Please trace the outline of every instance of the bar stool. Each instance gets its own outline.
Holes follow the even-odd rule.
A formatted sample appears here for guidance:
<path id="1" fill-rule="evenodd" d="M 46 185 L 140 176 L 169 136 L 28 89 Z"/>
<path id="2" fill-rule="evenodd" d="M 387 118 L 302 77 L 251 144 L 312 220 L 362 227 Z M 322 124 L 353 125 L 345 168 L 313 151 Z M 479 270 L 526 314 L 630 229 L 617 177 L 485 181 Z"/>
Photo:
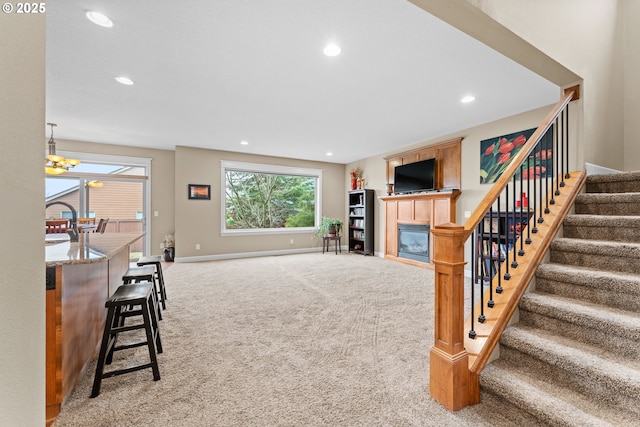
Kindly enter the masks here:
<path id="1" fill-rule="evenodd" d="M 154 382 L 160 380 L 160 375 L 157 360 L 157 353 L 163 353 L 158 324 L 158 320 L 152 307 L 153 284 L 148 282 L 125 285 L 120 286 L 104 305 L 108 310 L 91 395 L 91 399 L 99 396 L 102 379 L 124 374 L 147 368 L 152 368 Z M 104 372 L 104 364 L 112 364 L 113 352 L 146 345 L 148 348 L 150 362 L 121 369 Z M 144 328 L 147 340 L 131 344 L 116 345 L 119 333 Z M 142 323 L 124 325 L 125 318 L 137 316 L 142 317 Z"/>
<path id="2" fill-rule="evenodd" d="M 157 284 L 155 277 L 155 269 L 153 266 L 149 265 L 150 266 L 134 267 L 129 268 L 122 278 L 124 284 L 137 283 L 147 281 L 153 283 L 154 293 L 153 297 L 154 309 L 156 310 L 159 320 L 162 320 L 162 314 L 159 308 L 159 304 L 157 296 L 159 294 Z"/>
<path id="3" fill-rule="evenodd" d="M 166 305 L 165 300 L 167 299 L 165 286 L 163 277 L 161 260 L 162 262 L 162 257 L 158 255 L 156 256 L 145 256 L 140 258 L 137 263 L 138 266 L 155 265 L 156 276 L 159 288 L 160 295 L 160 299 L 162 304 L 162 308 L 166 310 Z"/>

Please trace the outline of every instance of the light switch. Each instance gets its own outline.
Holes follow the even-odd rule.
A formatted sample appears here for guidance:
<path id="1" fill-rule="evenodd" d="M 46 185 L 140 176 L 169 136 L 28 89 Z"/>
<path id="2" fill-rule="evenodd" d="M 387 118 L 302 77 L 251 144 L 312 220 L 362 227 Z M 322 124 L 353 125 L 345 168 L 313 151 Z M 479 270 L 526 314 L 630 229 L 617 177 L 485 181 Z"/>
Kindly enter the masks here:
<path id="1" fill-rule="evenodd" d="M 159 212 L 158 211 L 154 211 L 154 216 L 157 217 L 159 216 Z"/>

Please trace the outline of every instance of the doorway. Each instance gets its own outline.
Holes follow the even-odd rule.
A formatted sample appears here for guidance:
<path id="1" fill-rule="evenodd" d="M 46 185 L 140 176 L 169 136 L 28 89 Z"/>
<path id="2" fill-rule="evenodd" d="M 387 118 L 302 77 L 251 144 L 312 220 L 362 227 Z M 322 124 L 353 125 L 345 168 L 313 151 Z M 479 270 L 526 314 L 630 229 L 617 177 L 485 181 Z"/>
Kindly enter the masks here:
<path id="1" fill-rule="evenodd" d="M 47 203 L 54 201 L 63 201 L 73 206 L 76 210 L 78 217 L 86 221 L 98 223 L 100 219 L 108 219 L 105 233 L 145 233 L 144 237 L 131 245 L 131 262 L 150 252 L 150 222 L 148 221 L 150 185 L 149 175 L 151 159 L 66 152 L 60 152 L 62 156 L 80 159 L 82 163 L 63 175 L 45 175 L 45 199 Z M 46 209 L 46 218 L 71 218 L 72 212 L 63 205 L 54 205 Z"/>

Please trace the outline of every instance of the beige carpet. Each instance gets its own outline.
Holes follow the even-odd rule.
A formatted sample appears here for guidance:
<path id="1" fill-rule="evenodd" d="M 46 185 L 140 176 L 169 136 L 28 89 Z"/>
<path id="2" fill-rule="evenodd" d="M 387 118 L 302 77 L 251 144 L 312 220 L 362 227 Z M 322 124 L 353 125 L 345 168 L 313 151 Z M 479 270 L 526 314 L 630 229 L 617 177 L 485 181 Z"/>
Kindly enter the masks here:
<path id="1" fill-rule="evenodd" d="M 150 369 L 104 380 L 100 395 L 94 399 L 89 398 L 95 367 L 95 360 L 64 406 L 54 426 L 410 426 L 523 425 L 517 415 L 491 401 L 451 414 L 429 398 L 429 353 L 433 340 L 433 271 L 362 255 L 308 254 L 173 265 L 165 271 L 168 299 L 161 330 L 164 353 L 159 355 L 161 380 L 154 383 Z M 145 354 L 144 347 L 115 354 L 114 364 L 126 363 Z"/>

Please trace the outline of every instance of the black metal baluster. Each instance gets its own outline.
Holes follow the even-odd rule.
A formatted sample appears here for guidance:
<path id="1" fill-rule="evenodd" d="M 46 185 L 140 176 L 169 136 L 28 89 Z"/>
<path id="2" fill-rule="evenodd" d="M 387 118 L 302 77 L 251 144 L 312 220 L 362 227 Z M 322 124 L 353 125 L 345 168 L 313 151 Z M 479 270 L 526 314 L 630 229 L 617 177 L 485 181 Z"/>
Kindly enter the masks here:
<path id="1" fill-rule="evenodd" d="M 529 203 L 528 199 L 530 195 L 531 175 L 532 170 L 531 161 L 531 155 L 529 155 L 526 160 L 527 168 L 527 200 L 526 207 L 523 202 L 523 204 L 521 204 L 520 221 L 521 226 L 521 230 L 523 230 L 524 221 L 523 219 L 525 214 L 523 213 L 528 212 L 529 208 Z M 532 243 L 531 236 L 530 238 L 531 231 L 527 220 L 527 228 L 526 226 L 527 237 L 524 242 L 528 245 Z M 535 177 L 535 167 L 533 171 Z"/>
<path id="2" fill-rule="evenodd" d="M 557 174 L 560 170 L 560 148 L 558 147 L 560 139 L 560 135 L 558 118 L 556 116 L 556 133 L 555 131 L 556 136 L 555 140 L 556 146 L 556 151 L 553 155 L 555 168 L 553 178 L 556 184 L 556 190 L 553 195 L 560 196 L 560 187 L 559 189 L 560 182 L 555 174 Z M 556 201 L 552 196 L 550 204 L 555 205 Z"/>
<path id="3" fill-rule="evenodd" d="M 517 195 L 516 197 L 517 191 L 517 186 L 516 175 L 513 175 L 513 195 L 514 205 L 511 209 L 512 224 L 515 223 L 515 215 L 516 206 Z M 505 235 L 508 241 L 508 245 L 512 244 L 511 243 L 510 232 L 510 228 L 508 224 L 509 222 L 509 216 L 507 213 L 505 220 Z M 518 267 L 516 246 L 514 238 L 513 240 L 513 260 L 511 264 L 512 269 Z"/>
<path id="4" fill-rule="evenodd" d="M 553 149 L 553 132 L 551 129 L 547 132 L 548 136 L 546 142 L 546 148 L 548 154 L 550 149 L 552 150 L 551 156 L 551 162 L 547 161 L 547 168 L 545 187 L 545 198 L 546 202 L 545 209 L 545 214 L 550 214 L 549 203 L 550 205 L 549 196 L 550 194 L 553 199 L 553 192 L 549 193 L 549 181 L 553 176 L 553 162 L 556 156 L 552 149 Z M 553 191 L 553 181 L 551 181 L 551 188 Z M 552 126 L 554 130 L 557 126 Z"/>
<path id="5" fill-rule="evenodd" d="M 545 181 L 548 174 L 547 168 L 548 156 L 548 152 L 545 147 L 546 147 L 546 143 L 549 132 L 547 129 L 540 143 L 540 156 L 541 170 L 540 168 L 541 173 L 540 178 L 538 182 L 539 186 L 539 216 L 537 219 L 537 223 L 540 224 L 544 222 L 543 213 L 543 201 L 545 197 L 543 190 L 543 182 Z M 543 173 L 542 168 L 542 162 L 544 158 L 544 165 L 545 169 Z"/>
<path id="6" fill-rule="evenodd" d="M 565 178 L 570 178 L 569 165 L 569 105 L 568 103 L 563 113 L 566 117 L 565 133 L 566 133 L 565 141 L 566 145 L 566 173 L 564 177 Z"/>
<path id="7" fill-rule="evenodd" d="M 497 226 L 496 231 L 496 255 L 495 266 L 497 278 L 498 282 L 495 290 L 497 294 L 501 294 L 503 290 L 501 282 L 503 277 L 500 274 L 501 265 L 502 261 L 501 256 L 501 246 L 499 224 L 502 211 L 501 206 L 501 196 L 498 196 L 497 201 L 497 215 L 496 222 Z"/>
<path id="8" fill-rule="evenodd" d="M 561 149 L 560 169 L 561 173 L 559 186 L 564 188 L 565 184 L 564 180 L 565 176 L 565 155 L 567 158 L 565 151 L 564 131 L 566 126 L 565 121 L 564 112 L 560 114 L 561 126 L 561 135 L 562 135 L 560 143 L 561 145 L 560 149 Z"/>
<path id="9" fill-rule="evenodd" d="M 523 173 L 524 161 L 520 166 L 520 211 L 518 216 L 519 220 L 521 218 L 522 206 L 523 179 Z M 514 245 L 516 244 L 516 240 L 519 235 L 518 230 L 516 219 L 516 213 L 514 209 L 514 221 L 512 225 L 513 227 L 513 233 Z M 524 239 L 520 238 L 520 248 L 518 252 L 518 256 L 525 256 L 524 243 Z M 522 230 L 521 225 L 520 227 L 520 233 Z"/>
<path id="10" fill-rule="evenodd" d="M 533 189 L 533 197 L 529 197 L 529 202 L 533 204 L 533 226 L 530 232 L 534 234 L 538 232 L 537 223 L 536 224 L 537 212 L 538 207 L 537 186 L 538 182 L 541 182 L 542 173 L 541 156 L 540 148 L 541 146 L 541 142 L 538 142 L 535 147 L 533 152 L 534 162 L 534 180 L 532 185 Z M 529 211 L 531 212 L 531 208 Z"/>
<path id="11" fill-rule="evenodd" d="M 484 312 L 484 283 L 485 277 L 482 273 L 484 262 L 484 252 L 482 247 L 484 243 L 485 234 L 484 225 L 482 227 L 482 232 L 478 238 L 478 250 L 481 255 L 479 258 L 479 264 L 480 279 L 481 277 L 479 290 L 480 294 L 480 313 L 478 317 L 478 323 L 484 323 L 486 319 Z"/>
<path id="12" fill-rule="evenodd" d="M 506 224 L 510 207 L 509 192 L 509 186 L 512 184 L 508 183 L 505 189 L 505 210 L 502 216 L 498 220 L 499 222 L 498 231 L 500 234 L 500 239 L 503 243 L 504 247 L 504 259 L 505 269 L 504 280 L 510 280 L 511 276 L 509 271 L 510 265 L 508 257 L 508 242 L 506 232 L 501 224 L 503 216 Z"/>
<path id="13" fill-rule="evenodd" d="M 470 299 L 470 308 L 471 312 L 470 323 L 470 330 L 468 334 L 469 338 L 473 339 L 477 336 L 474 328 L 475 288 L 477 281 L 477 271 L 476 267 L 478 254 L 477 253 L 477 240 L 478 230 L 480 226 L 479 224 L 478 227 L 472 232 L 471 239 L 472 250 L 471 263 L 472 278 L 471 282 Z"/>
<path id="14" fill-rule="evenodd" d="M 489 308 L 493 308 L 495 304 L 493 298 L 493 278 L 495 274 L 494 272 L 493 251 L 493 241 L 494 237 L 493 232 L 493 213 L 494 211 L 492 206 L 489 211 L 489 222 L 490 226 L 489 235 L 489 239 L 487 247 L 487 258 L 484 263 L 488 262 L 488 266 L 487 270 L 489 283 L 489 300 L 487 301 L 487 305 Z"/>

